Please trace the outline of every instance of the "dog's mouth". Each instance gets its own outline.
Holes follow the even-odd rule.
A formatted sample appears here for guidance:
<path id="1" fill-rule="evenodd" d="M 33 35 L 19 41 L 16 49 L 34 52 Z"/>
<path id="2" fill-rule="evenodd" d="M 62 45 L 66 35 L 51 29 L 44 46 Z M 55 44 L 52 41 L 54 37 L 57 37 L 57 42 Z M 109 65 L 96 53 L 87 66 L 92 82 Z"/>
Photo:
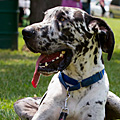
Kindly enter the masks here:
<path id="1" fill-rule="evenodd" d="M 49 75 L 57 72 L 60 71 L 64 70 L 70 63 L 73 55 L 72 52 L 72 50 L 68 49 L 67 50 L 63 50 L 47 55 L 49 54 L 41 54 L 38 59 L 36 63 L 36 65 L 34 75 L 32 81 L 33 88 L 34 87 L 36 88 L 39 81 L 40 73 L 44 75 Z"/>

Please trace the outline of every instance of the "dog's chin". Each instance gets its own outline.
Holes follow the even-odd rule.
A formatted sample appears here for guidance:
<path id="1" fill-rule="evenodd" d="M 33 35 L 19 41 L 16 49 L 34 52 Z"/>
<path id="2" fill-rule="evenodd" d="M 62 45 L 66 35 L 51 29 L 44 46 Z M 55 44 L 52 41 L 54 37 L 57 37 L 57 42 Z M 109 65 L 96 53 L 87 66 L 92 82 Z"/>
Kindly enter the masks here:
<path id="1" fill-rule="evenodd" d="M 38 68 L 38 72 L 42 74 L 47 76 L 55 73 L 59 71 L 63 71 L 70 63 L 72 59 L 73 53 L 72 55 L 72 50 L 68 49 L 64 50 L 66 49 L 59 51 L 58 51 L 54 53 L 48 55 L 46 54 L 41 54 L 41 60 L 39 62 Z"/>

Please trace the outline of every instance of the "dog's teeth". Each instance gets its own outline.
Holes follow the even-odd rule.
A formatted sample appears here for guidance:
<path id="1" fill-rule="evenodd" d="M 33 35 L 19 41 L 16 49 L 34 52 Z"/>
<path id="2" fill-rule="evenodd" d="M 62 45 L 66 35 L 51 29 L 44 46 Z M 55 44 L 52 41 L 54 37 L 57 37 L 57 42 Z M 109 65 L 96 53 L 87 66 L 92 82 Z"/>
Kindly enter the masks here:
<path id="1" fill-rule="evenodd" d="M 60 53 L 65 54 L 65 51 L 63 51 Z"/>
<path id="2" fill-rule="evenodd" d="M 60 54 L 60 57 L 63 57 L 63 54 Z"/>
<path id="3" fill-rule="evenodd" d="M 58 58 L 60 57 L 56 57 L 56 60 L 60 59 Z"/>
<path id="4" fill-rule="evenodd" d="M 48 65 L 48 63 L 46 61 L 45 64 L 46 68 Z"/>
<path id="5" fill-rule="evenodd" d="M 54 60 L 53 58 L 52 62 L 56 61 Z"/>
<path id="6" fill-rule="evenodd" d="M 45 66 L 40 66 L 43 68 L 45 68 Z"/>

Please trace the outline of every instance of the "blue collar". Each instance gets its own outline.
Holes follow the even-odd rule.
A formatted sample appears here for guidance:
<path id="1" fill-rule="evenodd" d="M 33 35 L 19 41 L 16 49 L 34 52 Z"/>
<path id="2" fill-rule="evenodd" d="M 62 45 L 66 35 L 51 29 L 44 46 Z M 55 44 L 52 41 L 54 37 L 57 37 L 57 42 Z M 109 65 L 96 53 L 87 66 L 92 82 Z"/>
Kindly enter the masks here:
<path id="1" fill-rule="evenodd" d="M 86 87 L 97 82 L 103 78 L 104 72 L 104 68 L 103 70 L 97 73 L 92 76 L 82 80 L 81 82 L 77 82 L 79 81 L 69 77 L 68 76 L 61 72 L 59 74 L 59 79 L 60 81 L 66 89 L 69 88 L 69 91 L 72 91 L 80 89 L 82 87 Z M 65 84 L 67 83 L 71 85 L 69 85 Z"/>

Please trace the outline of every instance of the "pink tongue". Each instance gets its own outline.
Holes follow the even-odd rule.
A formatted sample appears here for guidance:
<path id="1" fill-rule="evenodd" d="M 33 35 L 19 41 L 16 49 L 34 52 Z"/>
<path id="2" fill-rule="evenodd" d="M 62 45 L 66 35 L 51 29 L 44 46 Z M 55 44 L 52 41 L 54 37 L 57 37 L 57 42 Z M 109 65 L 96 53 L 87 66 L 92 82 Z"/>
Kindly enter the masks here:
<path id="1" fill-rule="evenodd" d="M 33 76 L 32 83 L 33 87 L 36 88 L 39 81 L 40 73 L 37 71 L 39 66 L 40 60 L 41 62 L 43 58 L 44 59 L 46 55 L 40 55 L 36 63 L 35 71 Z"/>
<path id="2" fill-rule="evenodd" d="M 35 71 L 33 76 L 32 83 L 33 87 L 36 88 L 39 81 L 40 73 L 38 71 L 39 63 L 42 63 L 51 61 L 51 60 L 56 58 L 56 57 L 60 55 L 60 52 L 56 52 L 56 53 L 49 55 L 47 55 L 41 54 L 38 59 L 36 63 Z M 48 58 L 49 58 L 49 59 L 48 60 Z"/>

